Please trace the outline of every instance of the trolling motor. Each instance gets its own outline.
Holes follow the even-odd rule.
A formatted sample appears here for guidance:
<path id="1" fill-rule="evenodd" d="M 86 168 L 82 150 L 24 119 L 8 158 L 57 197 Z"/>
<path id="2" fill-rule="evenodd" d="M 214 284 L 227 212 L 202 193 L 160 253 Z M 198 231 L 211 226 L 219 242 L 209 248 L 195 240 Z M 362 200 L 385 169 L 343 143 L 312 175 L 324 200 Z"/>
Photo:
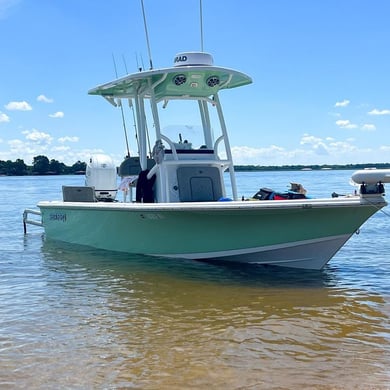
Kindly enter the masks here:
<path id="1" fill-rule="evenodd" d="M 385 195 L 385 189 L 383 183 L 390 183 L 390 169 L 370 169 L 357 170 L 351 177 L 353 182 L 360 185 L 359 191 L 361 196 L 370 195 Z"/>
<path id="2" fill-rule="evenodd" d="M 364 195 L 369 194 L 376 194 L 385 195 L 385 189 L 383 184 L 380 180 L 378 183 L 374 184 L 373 184 L 362 182 L 360 186 L 360 194 Z"/>

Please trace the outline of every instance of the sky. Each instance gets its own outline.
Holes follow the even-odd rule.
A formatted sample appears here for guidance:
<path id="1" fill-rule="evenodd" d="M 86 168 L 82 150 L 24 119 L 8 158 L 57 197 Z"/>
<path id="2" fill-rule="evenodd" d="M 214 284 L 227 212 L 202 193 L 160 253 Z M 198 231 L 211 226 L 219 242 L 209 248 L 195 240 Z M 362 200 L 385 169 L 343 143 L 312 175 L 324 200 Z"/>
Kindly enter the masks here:
<path id="1" fill-rule="evenodd" d="M 220 98 L 223 105 L 235 164 L 271 165 L 380 163 L 390 161 L 390 22 L 390 1 L 386 0 L 267 0 L 203 0 L 203 49 L 213 55 L 215 64 L 245 72 L 253 78 L 253 84 L 232 90 L 221 91 Z M 87 95 L 88 89 L 135 71 L 141 66 L 148 68 L 149 58 L 140 0 L 92 1 L 68 0 L 0 0 L 0 160 L 23 159 L 29 166 L 38 154 L 71 165 L 79 160 L 86 161 L 92 153 L 106 153 L 119 163 L 126 152 L 120 111 L 100 97 Z M 177 52 L 201 50 L 202 44 L 198 0 L 144 0 L 153 68 L 170 67 Z M 127 129 L 134 128 L 131 113 L 126 113 Z M 129 134 L 131 152 L 136 148 L 133 134 Z"/>

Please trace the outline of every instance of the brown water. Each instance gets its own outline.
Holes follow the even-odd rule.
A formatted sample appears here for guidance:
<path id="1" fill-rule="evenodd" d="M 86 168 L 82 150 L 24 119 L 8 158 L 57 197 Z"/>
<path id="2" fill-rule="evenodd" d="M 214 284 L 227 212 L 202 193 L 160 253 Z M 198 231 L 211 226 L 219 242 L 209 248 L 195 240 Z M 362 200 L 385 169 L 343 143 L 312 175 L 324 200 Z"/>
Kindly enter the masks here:
<path id="1" fill-rule="evenodd" d="M 31 226 L 29 235 L 23 237 L 20 212 L 25 206 L 25 199 L 17 199 L 17 184 L 7 189 L 15 188 L 14 202 L 4 201 L 0 209 L 3 227 L 0 236 L 0 389 L 9 389 L 251 389 L 390 389 L 390 247 L 388 231 L 388 217 L 380 213 L 320 272 L 297 271 L 279 268 L 205 263 L 188 261 L 165 260 L 93 250 L 43 241 L 40 230 Z M 57 189 L 59 179 L 50 178 Z M 38 186 L 31 196 L 42 196 L 35 192 L 42 187 Z"/>

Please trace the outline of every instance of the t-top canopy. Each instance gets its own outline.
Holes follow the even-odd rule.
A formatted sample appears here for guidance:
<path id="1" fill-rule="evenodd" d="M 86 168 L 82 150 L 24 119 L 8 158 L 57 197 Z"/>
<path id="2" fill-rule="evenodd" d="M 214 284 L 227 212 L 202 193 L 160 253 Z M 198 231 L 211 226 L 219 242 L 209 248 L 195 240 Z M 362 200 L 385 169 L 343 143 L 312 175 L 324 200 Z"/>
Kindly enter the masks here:
<path id="1" fill-rule="evenodd" d="M 150 98 L 153 94 L 157 101 L 173 98 L 205 98 L 209 97 L 223 89 L 234 88 L 249 84 L 253 81 L 251 78 L 245 74 L 228 68 L 218 67 L 210 65 L 184 65 L 174 67 L 147 71 L 143 71 L 129 75 L 91 89 L 88 93 L 92 95 L 100 95 L 104 97 L 109 101 L 115 98 L 134 98 L 138 96 L 145 98 Z"/>

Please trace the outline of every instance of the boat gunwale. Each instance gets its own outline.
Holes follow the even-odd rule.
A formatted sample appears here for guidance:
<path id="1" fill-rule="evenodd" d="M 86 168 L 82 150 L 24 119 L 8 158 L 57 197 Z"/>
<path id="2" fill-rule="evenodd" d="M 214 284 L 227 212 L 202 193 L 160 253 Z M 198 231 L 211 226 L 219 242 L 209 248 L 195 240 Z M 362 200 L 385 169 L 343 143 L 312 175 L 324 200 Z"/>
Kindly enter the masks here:
<path id="1" fill-rule="evenodd" d="M 307 199 L 279 200 L 281 201 L 269 200 L 228 201 L 218 202 L 188 202 L 166 203 L 135 203 L 113 202 L 75 202 L 53 201 L 41 201 L 36 205 L 40 208 L 88 209 L 103 210 L 121 210 L 145 212 L 192 211 L 208 211 L 257 210 L 280 209 L 313 208 L 346 207 L 367 206 L 379 208 L 386 206 L 388 204 L 383 197 L 377 196 L 368 200 L 357 195 L 349 197 L 335 198 Z"/>

